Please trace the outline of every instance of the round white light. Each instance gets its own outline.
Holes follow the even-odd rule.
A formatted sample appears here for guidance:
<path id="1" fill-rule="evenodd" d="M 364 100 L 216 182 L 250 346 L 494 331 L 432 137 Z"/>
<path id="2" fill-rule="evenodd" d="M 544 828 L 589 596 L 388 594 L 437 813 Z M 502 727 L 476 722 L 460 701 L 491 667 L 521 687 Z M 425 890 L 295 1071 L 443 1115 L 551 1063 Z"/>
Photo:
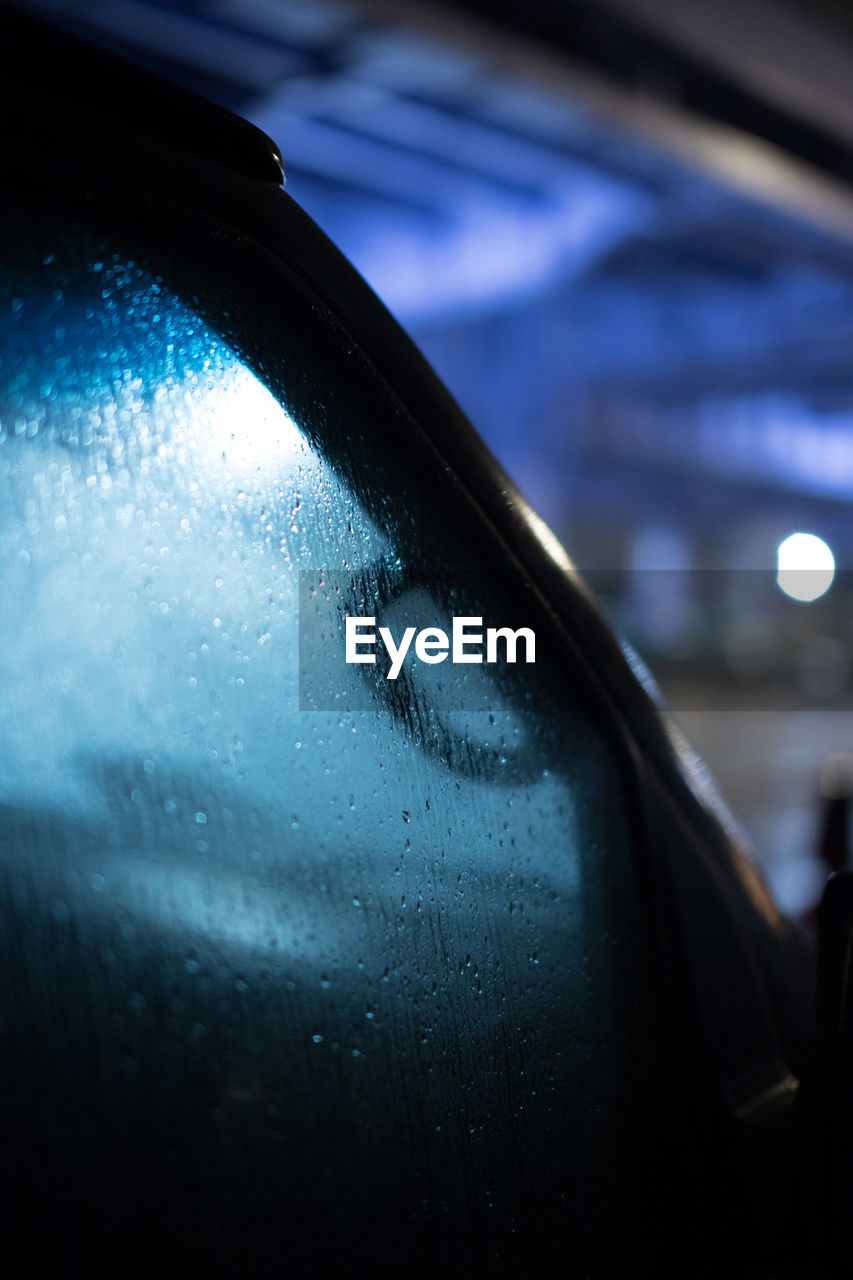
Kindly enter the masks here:
<path id="1" fill-rule="evenodd" d="M 817 599 L 825 593 L 833 581 L 835 570 L 835 563 L 830 547 L 820 538 L 810 533 L 796 532 L 787 537 L 778 547 L 778 565 L 777 582 L 782 591 L 795 600 L 809 602 Z"/>

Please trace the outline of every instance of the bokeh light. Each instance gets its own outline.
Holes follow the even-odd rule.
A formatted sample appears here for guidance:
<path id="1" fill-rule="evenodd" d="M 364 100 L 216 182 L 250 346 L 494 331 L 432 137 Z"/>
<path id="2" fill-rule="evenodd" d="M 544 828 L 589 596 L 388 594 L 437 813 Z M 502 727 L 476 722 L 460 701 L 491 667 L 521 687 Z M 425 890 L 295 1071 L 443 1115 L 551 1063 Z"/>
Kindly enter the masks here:
<path id="1" fill-rule="evenodd" d="M 811 533 L 795 532 L 783 540 L 778 549 L 778 565 L 777 582 L 782 591 L 793 599 L 804 602 L 816 600 L 828 590 L 835 576 L 835 562 L 830 548 L 822 539 Z"/>

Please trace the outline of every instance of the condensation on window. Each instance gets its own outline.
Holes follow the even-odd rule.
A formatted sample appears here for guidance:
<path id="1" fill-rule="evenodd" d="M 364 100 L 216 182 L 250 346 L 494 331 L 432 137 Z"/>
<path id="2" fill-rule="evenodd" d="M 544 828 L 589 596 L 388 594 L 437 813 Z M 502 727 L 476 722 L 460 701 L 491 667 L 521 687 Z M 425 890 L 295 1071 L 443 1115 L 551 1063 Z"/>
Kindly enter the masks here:
<path id="1" fill-rule="evenodd" d="M 163 1071 L 163 1043 L 207 1055 L 205 1101 L 143 1102 L 158 1124 L 169 1116 L 215 1170 L 230 1158 L 229 1117 L 252 1115 L 256 1168 L 280 1167 L 282 1150 L 311 1148 L 331 1113 L 368 1132 L 374 1104 L 359 1110 L 353 1097 L 386 1097 L 380 1144 L 399 1123 L 401 1150 L 424 1149 L 425 1186 L 439 1169 L 447 1187 L 474 1179 L 483 1212 L 519 1213 L 517 1186 L 487 1173 L 509 1143 L 513 1180 L 533 1162 L 550 1169 L 561 1142 L 593 1143 L 596 1130 L 589 1013 L 600 993 L 580 899 L 589 869 L 606 876 L 607 848 L 624 839 L 618 804 L 601 803 L 617 777 L 604 747 L 576 709 L 569 721 L 538 721 L 520 693 L 494 685 L 494 708 L 443 716 L 456 750 L 431 749 L 413 726 L 430 716 L 298 710 L 299 570 L 360 571 L 378 563 L 404 566 L 406 550 L 363 509 L 290 414 L 227 343 L 156 276 L 104 247 L 92 246 L 80 279 L 46 253 L 27 276 L 10 269 L 0 370 L 0 812 L 5 880 L 26 934 L 17 957 L 51 1008 L 49 953 L 72 974 L 61 1000 L 111 1010 L 117 1073 Z M 47 1018 L 40 1034 L 61 1062 L 64 1021 Z M 458 1150 L 480 1147 L 489 1159 L 460 1164 Z"/>

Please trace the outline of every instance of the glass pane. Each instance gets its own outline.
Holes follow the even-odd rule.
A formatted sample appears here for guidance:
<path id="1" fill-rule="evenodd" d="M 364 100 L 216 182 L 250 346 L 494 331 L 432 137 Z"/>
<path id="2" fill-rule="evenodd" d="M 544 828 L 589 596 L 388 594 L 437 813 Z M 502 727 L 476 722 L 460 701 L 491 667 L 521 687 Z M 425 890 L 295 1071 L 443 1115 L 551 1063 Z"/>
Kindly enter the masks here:
<path id="1" fill-rule="evenodd" d="M 407 428 L 368 370 L 349 362 L 345 345 L 283 334 L 272 355 L 249 355 L 250 306 L 236 297 L 214 326 L 211 305 L 167 282 L 168 272 L 86 234 L 61 236 L 30 218 L 8 240 L 0 382 L 0 837 L 13 1123 L 19 1125 L 18 1186 L 42 1188 L 46 1154 L 56 1163 L 51 1178 L 65 1205 L 104 1195 L 120 1222 L 156 1212 L 159 1222 L 203 1223 L 204 1237 L 232 1241 L 253 1223 L 252 1247 L 263 1252 L 283 1220 L 294 1250 L 323 1256 L 347 1245 L 329 1237 L 329 1224 L 382 1233 L 373 1246 L 403 1259 L 425 1250 L 471 1260 L 512 1256 L 570 1237 L 579 1252 L 605 1191 L 619 1191 L 633 1107 L 622 1093 L 641 971 L 623 787 L 606 743 L 590 724 L 578 679 L 540 633 L 536 665 L 442 668 L 411 667 L 393 690 L 376 670 L 354 667 L 352 694 L 331 709 L 300 709 L 300 674 L 323 667 L 323 641 L 307 655 L 305 635 L 328 635 L 371 587 L 384 584 L 396 632 L 412 615 L 449 627 L 452 612 L 494 616 L 508 587 L 485 537 L 451 492 L 395 483 L 395 438 Z M 300 666 L 300 575 L 326 631 L 304 633 Z M 629 1066 L 634 1089 L 643 1076 L 642 1048 Z M 294 333 L 308 322 L 294 296 Z"/>

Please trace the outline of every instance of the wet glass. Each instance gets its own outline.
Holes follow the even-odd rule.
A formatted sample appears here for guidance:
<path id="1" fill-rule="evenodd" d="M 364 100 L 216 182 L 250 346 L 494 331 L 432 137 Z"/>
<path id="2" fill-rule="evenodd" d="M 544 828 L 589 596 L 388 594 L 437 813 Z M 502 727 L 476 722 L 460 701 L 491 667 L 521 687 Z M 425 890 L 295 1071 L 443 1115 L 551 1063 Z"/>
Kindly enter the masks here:
<path id="1" fill-rule="evenodd" d="M 18 1186 L 57 1195 L 84 1215 L 87 1195 L 104 1197 L 119 1223 L 190 1222 L 215 1239 L 247 1234 L 265 1257 L 281 1222 L 298 1257 L 345 1247 L 324 1237 L 328 1223 L 377 1232 L 397 1256 L 511 1257 L 517 1239 L 577 1239 L 602 1196 L 623 1184 L 632 1119 L 624 1051 L 635 1015 L 636 922 L 624 785 L 610 748 L 588 713 L 582 678 L 543 636 L 534 666 L 460 668 L 449 672 L 410 669 L 394 691 L 357 667 L 349 697 L 310 708 L 299 684 L 325 662 L 321 626 L 315 652 L 300 651 L 300 591 L 332 628 L 373 582 L 390 589 L 389 618 L 493 611 L 511 576 L 449 490 L 401 481 L 395 441 L 410 429 L 380 385 L 333 332 L 307 355 L 283 336 L 262 359 L 253 348 L 251 307 L 238 296 L 218 311 L 144 256 L 83 229 L 66 233 L 27 217 L 6 240 L 0 380 L 0 901 L 3 913 L 4 1034 Z"/>

